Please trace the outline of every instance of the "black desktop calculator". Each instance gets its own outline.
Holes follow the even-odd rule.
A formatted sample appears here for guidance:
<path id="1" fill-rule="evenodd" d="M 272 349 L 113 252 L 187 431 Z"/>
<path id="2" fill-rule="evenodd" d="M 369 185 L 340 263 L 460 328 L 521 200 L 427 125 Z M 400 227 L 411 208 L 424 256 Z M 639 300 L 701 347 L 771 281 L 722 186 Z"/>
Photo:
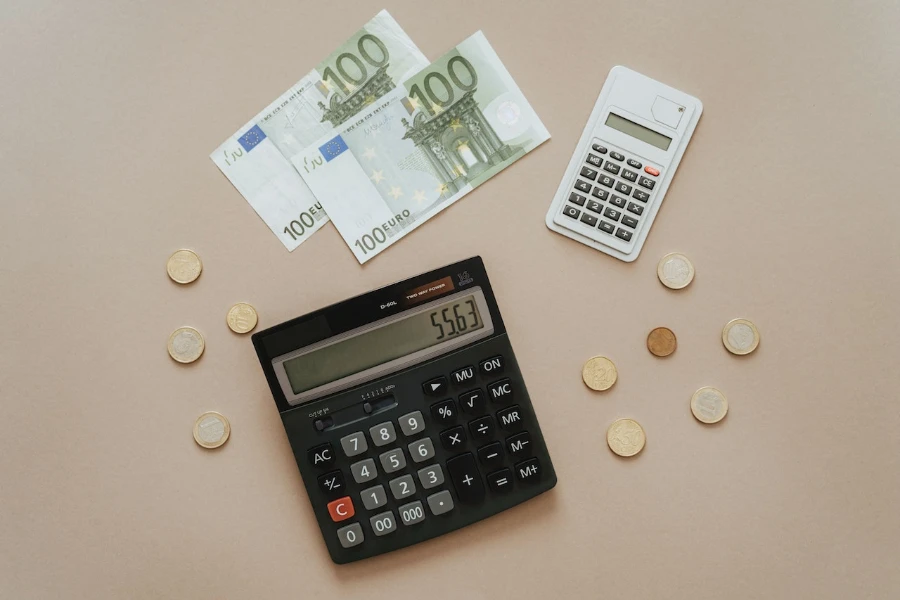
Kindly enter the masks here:
<path id="1" fill-rule="evenodd" d="M 253 335 L 253 342 L 280 414 L 328 550 L 335 563 L 347 563 L 418 543 L 479 521 L 540 494 L 556 485 L 555 472 L 481 258 L 474 257 L 323 308 Z"/>

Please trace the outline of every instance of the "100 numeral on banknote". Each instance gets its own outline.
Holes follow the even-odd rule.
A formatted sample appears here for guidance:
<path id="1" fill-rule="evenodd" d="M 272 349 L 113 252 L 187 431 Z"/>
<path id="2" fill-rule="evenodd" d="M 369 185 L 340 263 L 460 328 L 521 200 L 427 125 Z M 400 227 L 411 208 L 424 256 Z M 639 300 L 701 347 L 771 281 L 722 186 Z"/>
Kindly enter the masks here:
<path id="1" fill-rule="evenodd" d="M 359 261 L 364 263 L 550 137 L 547 131 L 481 32 L 477 33 L 423 70 L 404 81 L 402 86 L 337 128 L 336 135 L 329 135 L 290 159 L 323 206 Z"/>

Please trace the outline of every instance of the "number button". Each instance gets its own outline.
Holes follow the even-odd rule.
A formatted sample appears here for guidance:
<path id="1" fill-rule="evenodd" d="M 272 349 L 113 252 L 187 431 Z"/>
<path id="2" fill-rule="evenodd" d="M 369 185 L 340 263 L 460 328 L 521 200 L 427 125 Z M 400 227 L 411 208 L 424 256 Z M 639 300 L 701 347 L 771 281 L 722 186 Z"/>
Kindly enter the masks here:
<path id="1" fill-rule="evenodd" d="M 321 467 L 331 465 L 335 460 L 334 450 L 330 443 L 326 443 L 312 448 L 308 450 L 308 459 L 310 463 L 317 467 Z"/>
<path id="2" fill-rule="evenodd" d="M 430 489 L 441 485 L 444 481 L 444 477 L 442 469 L 438 463 L 419 470 L 417 474 L 423 488 L 424 489 Z"/>
<path id="3" fill-rule="evenodd" d="M 625 195 L 631 194 L 632 187 L 628 185 L 623 182 L 619 182 L 615 187 L 616 191 L 617 191 Z"/>
<path id="4" fill-rule="evenodd" d="M 440 433 L 440 439 L 443 446 L 448 450 L 455 450 L 462 447 L 466 440 L 466 436 L 464 428 L 461 426 L 456 426 Z"/>
<path id="5" fill-rule="evenodd" d="M 404 468 L 406 465 L 406 460 L 401 448 L 396 448 L 380 455 L 379 458 L 385 473 L 392 473 Z"/>
<path id="6" fill-rule="evenodd" d="M 609 192 L 598 187 L 595 187 L 592 193 L 593 196 L 601 200 L 606 200 L 609 196 Z"/>
<path id="7" fill-rule="evenodd" d="M 414 463 L 421 463 L 433 457 L 435 453 L 432 441 L 430 438 L 424 438 L 408 445 L 410 455 Z"/>
<path id="8" fill-rule="evenodd" d="M 421 522 L 425 519 L 424 509 L 421 501 L 415 501 L 410 503 L 403 505 L 398 508 L 402 523 L 407 526 Z"/>
<path id="9" fill-rule="evenodd" d="M 566 205 L 563 210 L 563 214 L 573 219 L 577 219 L 580 214 L 579 210 L 571 206 Z"/>
<path id="10" fill-rule="evenodd" d="M 580 176 L 590 180 L 594 180 L 598 173 L 596 170 L 586 167 L 582 167 L 580 172 Z"/>
<path id="11" fill-rule="evenodd" d="M 327 504 L 327 509 L 333 521 L 338 522 L 354 517 L 355 511 L 352 500 L 348 495 L 344 497 L 333 501 Z"/>
<path id="12" fill-rule="evenodd" d="M 388 445 L 396 440 L 396 433 L 393 424 L 390 422 L 385 422 L 374 426 L 369 429 L 369 432 L 375 446 L 378 447 Z"/>
<path id="13" fill-rule="evenodd" d="M 614 185 L 614 181 L 611 177 L 607 176 L 602 176 L 598 179 L 598 183 L 599 183 L 604 186 L 610 188 Z"/>
<path id="14" fill-rule="evenodd" d="M 331 494 L 337 492 L 343 492 L 345 486 L 342 472 L 339 470 L 324 474 L 318 477 L 318 483 L 321 490 L 327 494 Z"/>
<path id="15" fill-rule="evenodd" d="M 607 207 L 604 212 L 604 216 L 614 221 L 618 221 L 619 217 L 620 217 L 621 213 L 610 207 Z"/>
<path id="16" fill-rule="evenodd" d="M 399 418 L 400 429 L 406 437 L 412 437 L 421 433 L 424 429 L 424 419 L 422 413 L 419 411 L 414 411 Z"/>
<path id="17" fill-rule="evenodd" d="M 614 194 L 611 199 L 609 203 L 619 208 L 624 208 L 626 204 L 626 200 Z"/>
<path id="18" fill-rule="evenodd" d="M 483 441 L 492 438 L 495 430 L 494 423 L 492 417 L 489 415 L 469 422 L 469 429 L 473 440 L 478 441 Z"/>
<path id="19" fill-rule="evenodd" d="M 383 485 L 376 485 L 359 492 L 364 506 L 368 510 L 373 510 L 385 505 L 387 501 L 385 489 L 384 489 Z"/>
<path id="20" fill-rule="evenodd" d="M 602 214 L 602 206 L 599 202 L 593 201 L 589 201 L 586 208 L 589 210 L 598 214 Z"/>
<path id="21" fill-rule="evenodd" d="M 341 446 L 344 452 L 347 457 L 352 457 L 366 452 L 368 448 L 366 439 L 363 432 L 356 432 L 340 439 Z"/>
<path id="22" fill-rule="evenodd" d="M 480 389 L 475 389 L 460 395 L 459 399 L 461 410 L 466 413 L 471 414 L 478 414 L 484 411 L 486 404 L 484 392 Z"/>
<path id="23" fill-rule="evenodd" d="M 456 417 L 456 406 L 452 398 L 441 402 L 431 405 L 431 412 L 436 421 L 443 424 L 449 424 L 454 422 Z"/>
<path id="24" fill-rule="evenodd" d="M 583 206 L 585 202 L 586 198 L 574 192 L 572 192 L 567 200 L 571 203 L 578 206 Z"/>
<path id="25" fill-rule="evenodd" d="M 376 465 L 373 459 L 370 458 L 351 464 L 351 473 L 354 479 L 358 483 L 362 483 L 374 479 L 377 475 Z"/>
<path id="26" fill-rule="evenodd" d="M 337 534 L 341 545 L 344 548 L 350 548 L 360 544 L 364 541 L 364 535 L 360 523 L 353 523 L 337 530 Z"/>
<path id="27" fill-rule="evenodd" d="M 405 498 L 414 494 L 416 490 L 412 475 L 406 474 L 389 482 L 389 486 L 391 490 L 393 497 L 397 500 Z"/>
<path id="28" fill-rule="evenodd" d="M 592 186 L 587 182 L 579 180 L 575 183 L 574 188 L 585 193 L 589 192 Z"/>
<path id="29" fill-rule="evenodd" d="M 393 513 L 390 511 L 386 511 L 370 518 L 370 524 L 376 536 L 382 536 L 387 535 L 396 531 L 396 524 Z"/>

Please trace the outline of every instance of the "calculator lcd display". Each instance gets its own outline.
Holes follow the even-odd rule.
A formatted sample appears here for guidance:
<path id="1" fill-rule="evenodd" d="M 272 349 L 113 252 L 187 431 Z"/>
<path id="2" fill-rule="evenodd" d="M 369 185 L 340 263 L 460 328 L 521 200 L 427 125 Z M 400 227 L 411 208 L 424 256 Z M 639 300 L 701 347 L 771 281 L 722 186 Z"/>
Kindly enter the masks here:
<path id="1" fill-rule="evenodd" d="M 421 309 L 410 310 L 396 316 L 379 325 L 283 362 L 284 373 L 294 394 L 300 394 L 334 381 L 436 346 L 475 336 L 485 325 L 478 307 L 479 301 L 475 294 L 470 293 Z"/>
<path id="2" fill-rule="evenodd" d="M 610 112 L 605 124 L 610 127 L 654 146 L 664 151 L 668 149 L 672 139 L 668 137 L 620 116 L 612 112 Z"/>

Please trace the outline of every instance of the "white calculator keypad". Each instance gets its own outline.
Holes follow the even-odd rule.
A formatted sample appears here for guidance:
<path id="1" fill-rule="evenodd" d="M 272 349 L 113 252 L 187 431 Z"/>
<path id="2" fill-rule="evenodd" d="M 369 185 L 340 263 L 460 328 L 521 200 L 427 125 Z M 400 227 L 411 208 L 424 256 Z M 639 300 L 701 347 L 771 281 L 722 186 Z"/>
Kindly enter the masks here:
<path id="1" fill-rule="evenodd" d="M 566 217 L 561 224 L 574 231 L 602 240 L 602 234 L 613 236 L 629 244 L 640 227 L 643 215 L 653 200 L 653 191 L 662 176 L 662 168 L 627 152 L 594 138 L 570 187 L 567 199 L 561 206 L 561 213 Z"/>

